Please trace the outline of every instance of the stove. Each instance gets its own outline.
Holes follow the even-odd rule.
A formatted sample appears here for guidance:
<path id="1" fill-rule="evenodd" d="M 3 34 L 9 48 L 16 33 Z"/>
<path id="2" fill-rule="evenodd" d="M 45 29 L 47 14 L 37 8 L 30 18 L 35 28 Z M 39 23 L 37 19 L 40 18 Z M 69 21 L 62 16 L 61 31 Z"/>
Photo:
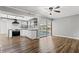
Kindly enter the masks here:
<path id="1" fill-rule="evenodd" d="M 20 30 L 18 29 L 14 29 L 16 30 L 12 30 L 12 37 L 15 36 L 20 36 Z"/>

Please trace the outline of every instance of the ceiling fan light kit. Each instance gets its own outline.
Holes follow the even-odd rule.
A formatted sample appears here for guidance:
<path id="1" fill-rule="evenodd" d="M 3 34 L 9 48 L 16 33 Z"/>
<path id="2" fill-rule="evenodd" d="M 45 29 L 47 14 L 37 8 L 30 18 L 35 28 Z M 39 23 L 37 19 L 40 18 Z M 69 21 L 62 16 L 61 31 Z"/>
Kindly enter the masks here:
<path id="1" fill-rule="evenodd" d="M 52 11 L 53 9 L 53 7 L 49 7 L 49 10 Z"/>

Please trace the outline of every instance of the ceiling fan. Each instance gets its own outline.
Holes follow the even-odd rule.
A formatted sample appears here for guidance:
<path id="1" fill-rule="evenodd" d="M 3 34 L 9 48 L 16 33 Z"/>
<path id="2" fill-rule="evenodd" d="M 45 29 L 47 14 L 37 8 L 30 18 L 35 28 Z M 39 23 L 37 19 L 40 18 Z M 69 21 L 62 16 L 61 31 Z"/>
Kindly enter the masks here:
<path id="1" fill-rule="evenodd" d="M 49 7 L 50 12 L 51 11 L 50 15 L 52 15 L 52 11 L 59 13 L 62 11 L 57 10 L 61 7 L 59 6 L 55 6 L 57 7 Z"/>

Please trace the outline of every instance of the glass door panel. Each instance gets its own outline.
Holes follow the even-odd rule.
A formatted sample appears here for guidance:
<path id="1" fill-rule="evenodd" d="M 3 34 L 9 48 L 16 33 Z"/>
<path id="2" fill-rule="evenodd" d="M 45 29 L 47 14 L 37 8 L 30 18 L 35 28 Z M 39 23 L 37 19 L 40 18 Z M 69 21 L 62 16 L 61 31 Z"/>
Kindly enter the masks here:
<path id="1" fill-rule="evenodd" d="M 51 36 L 51 20 L 47 20 L 47 36 Z"/>
<path id="2" fill-rule="evenodd" d="M 38 37 L 45 37 L 51 35 L 51 21 L 47 19 L 46 20 L 42 20 L 42 23 L 41 20 L 39 24 Z"/>

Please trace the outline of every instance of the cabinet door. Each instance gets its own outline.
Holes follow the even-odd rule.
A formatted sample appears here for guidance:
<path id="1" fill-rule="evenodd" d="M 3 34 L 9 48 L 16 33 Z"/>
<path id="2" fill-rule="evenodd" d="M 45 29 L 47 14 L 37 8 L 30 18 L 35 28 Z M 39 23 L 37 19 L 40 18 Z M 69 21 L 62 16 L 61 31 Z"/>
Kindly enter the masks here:
<path id="1" fill-rule="evenodd" d="M 36 31 L 28 31 L 28 33 L 26 35 L 30 38 L 35 39 L 36 37 Z"/>
<path id="2" fill-rule="evenodd" d="M 36 37 L 36 31 L 32 31 L 26 30 L 21 30 L 21 36 L 23 36 L 33 39 L 37 38 Z"/>
<path id="3" fill-rule="evenodd" d="M 20 32 L 21 34 L 19 35 L 24 36 L 25 36 L 25 30 L 21 30 Z"/>

